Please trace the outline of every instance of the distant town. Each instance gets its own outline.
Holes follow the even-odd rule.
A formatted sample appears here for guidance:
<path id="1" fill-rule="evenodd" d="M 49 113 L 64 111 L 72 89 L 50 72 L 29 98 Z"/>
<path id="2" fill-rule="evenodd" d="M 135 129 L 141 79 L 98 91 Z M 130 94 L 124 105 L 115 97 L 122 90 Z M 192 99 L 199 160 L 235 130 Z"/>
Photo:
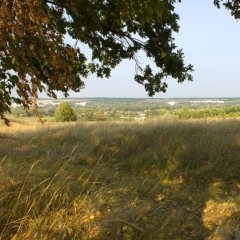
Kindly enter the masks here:
<path id="1" fill-rule="evenodd" d="M 173 106 L 178 104 L 182 105 L 183 104 L 191 105 L 195 105 L 193 104 L 199 105 L 199 104 L 208 106 L 212 105 L 225 104 L 227 105 L 232 104 L 240 104 L 240 98 L 71 98 L 55 99 L 51 99 L 39 98 L 38 101 L 38 106 L 46 106 L 51 105 L 55 106 L 60 104 L 61 101 L 66 101 L 71 102 L 75 105 L 84 106 L 82 107 L 95 105 L 96 103 L 101 105 L 105 103 L 106 105 L 111 104 L 131 104 L 129 103 L 136 104 L 140 104 L 138 103 L 147 104 L 149 103 L 154 104 L 158 104 L 162 105 L 167 104 Z M 12 108 L 20 106 L 13 102 L 12 107 L 14 107 Z"/>

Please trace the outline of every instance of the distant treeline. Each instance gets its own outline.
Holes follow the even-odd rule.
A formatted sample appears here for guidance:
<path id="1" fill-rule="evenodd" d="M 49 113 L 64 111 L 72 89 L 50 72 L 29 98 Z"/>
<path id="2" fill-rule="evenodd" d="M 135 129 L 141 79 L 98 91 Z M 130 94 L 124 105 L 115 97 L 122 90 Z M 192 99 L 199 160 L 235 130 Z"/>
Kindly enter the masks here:
<path id="1" fill-rule="evenodd" d="M 240 105 L 236 105 L 238 106 L 223 107 L 219 108 L 205 108 L 194 110 L 189 109 L 187 106 L 182 107 L 179 111 L 174 112 L 174 115 L 179 116 L 177 117 L 181 119 L 198 118 L 219 117 L 236 117 L 240 116 Z"/>
<path id="2" fill-rule="evenodd" d="M 76 112 L 78 116 L 78 121 L 98 121 L 117 120 L 121 119 L 128 120 L 136 120 L 140 117 L 146 120 L 151 119 L 157 119 L 161 117 L 171 117 L 179 119 L 201 118 L 224 117 L 240 117 L 240 105 L 227 106 L 217 107 L 205 107 L 197 109 L 184 105 L 180 108 L 176 108 L 175 106 L 164 106 L 164 107 L 153 105 L 151 108 L 151 105 L 144 106 L 140 104 L 141 105 L 117 106 L 112 106 L 87 107 L 71 105 Z M 16 117 L 36 117 L 32 110 L 26 112 L 22 107 L 12 108 L 12 114 Z M 43 117 L 49 117 L 53 119 L 56 108 L 56 106 L 51 105 L 43 107 L 39 107 L 39 111 Z"/>

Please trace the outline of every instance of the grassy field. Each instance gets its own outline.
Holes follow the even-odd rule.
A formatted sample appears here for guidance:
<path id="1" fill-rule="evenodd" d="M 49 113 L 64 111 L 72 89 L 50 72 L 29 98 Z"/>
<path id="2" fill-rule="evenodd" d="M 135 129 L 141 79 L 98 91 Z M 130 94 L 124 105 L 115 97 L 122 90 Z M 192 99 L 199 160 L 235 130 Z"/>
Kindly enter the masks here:
<path id="1" fill-rule="evenodd" d="M 61 124 L 47 123 L 43 126 L 35 123 L 28 124 L 24 121 L 12 123 L 10 128 L 0 125 L 0 240 L 42 239 L 51 240 L 75 239 L 118 240 L 202 240 L 240 240 L 240 119 L 192 120 L 178 121 L 174 120 L 143 123 L 65 123 Z"/>

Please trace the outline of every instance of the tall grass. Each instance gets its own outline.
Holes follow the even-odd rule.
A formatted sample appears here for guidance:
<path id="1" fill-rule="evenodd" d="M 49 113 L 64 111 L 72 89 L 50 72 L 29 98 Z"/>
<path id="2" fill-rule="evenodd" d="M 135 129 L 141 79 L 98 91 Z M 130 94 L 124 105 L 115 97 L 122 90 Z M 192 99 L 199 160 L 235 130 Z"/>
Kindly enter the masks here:
<path id="1" fill-rule="evenodd" d="M 220 120 L 184 121 L 166 121 L 142 123 L 81 123 L 34 125 L 16 124 L 9 128 L 1 127 L 0 140 L 0 239 L 106 239 L 159 239 L 225 239 L 240 239 L 240 233 L 240 124 L 239 120 Z"/>

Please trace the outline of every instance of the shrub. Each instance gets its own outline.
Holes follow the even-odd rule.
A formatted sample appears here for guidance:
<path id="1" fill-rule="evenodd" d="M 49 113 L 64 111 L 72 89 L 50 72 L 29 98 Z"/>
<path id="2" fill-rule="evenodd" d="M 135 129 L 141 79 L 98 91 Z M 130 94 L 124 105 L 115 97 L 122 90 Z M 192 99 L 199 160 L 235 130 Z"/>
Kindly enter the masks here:
<path id="1" fill-rule="evenodd" d="M 55 119 L 55 121 L 60 122 L 66 122 L 73 121 L 77 121 L 77 115 L 74 109 L 72 109 L 68 103 L 69 102 L 62 101 L 56 110 L 54 115 Z"/>

